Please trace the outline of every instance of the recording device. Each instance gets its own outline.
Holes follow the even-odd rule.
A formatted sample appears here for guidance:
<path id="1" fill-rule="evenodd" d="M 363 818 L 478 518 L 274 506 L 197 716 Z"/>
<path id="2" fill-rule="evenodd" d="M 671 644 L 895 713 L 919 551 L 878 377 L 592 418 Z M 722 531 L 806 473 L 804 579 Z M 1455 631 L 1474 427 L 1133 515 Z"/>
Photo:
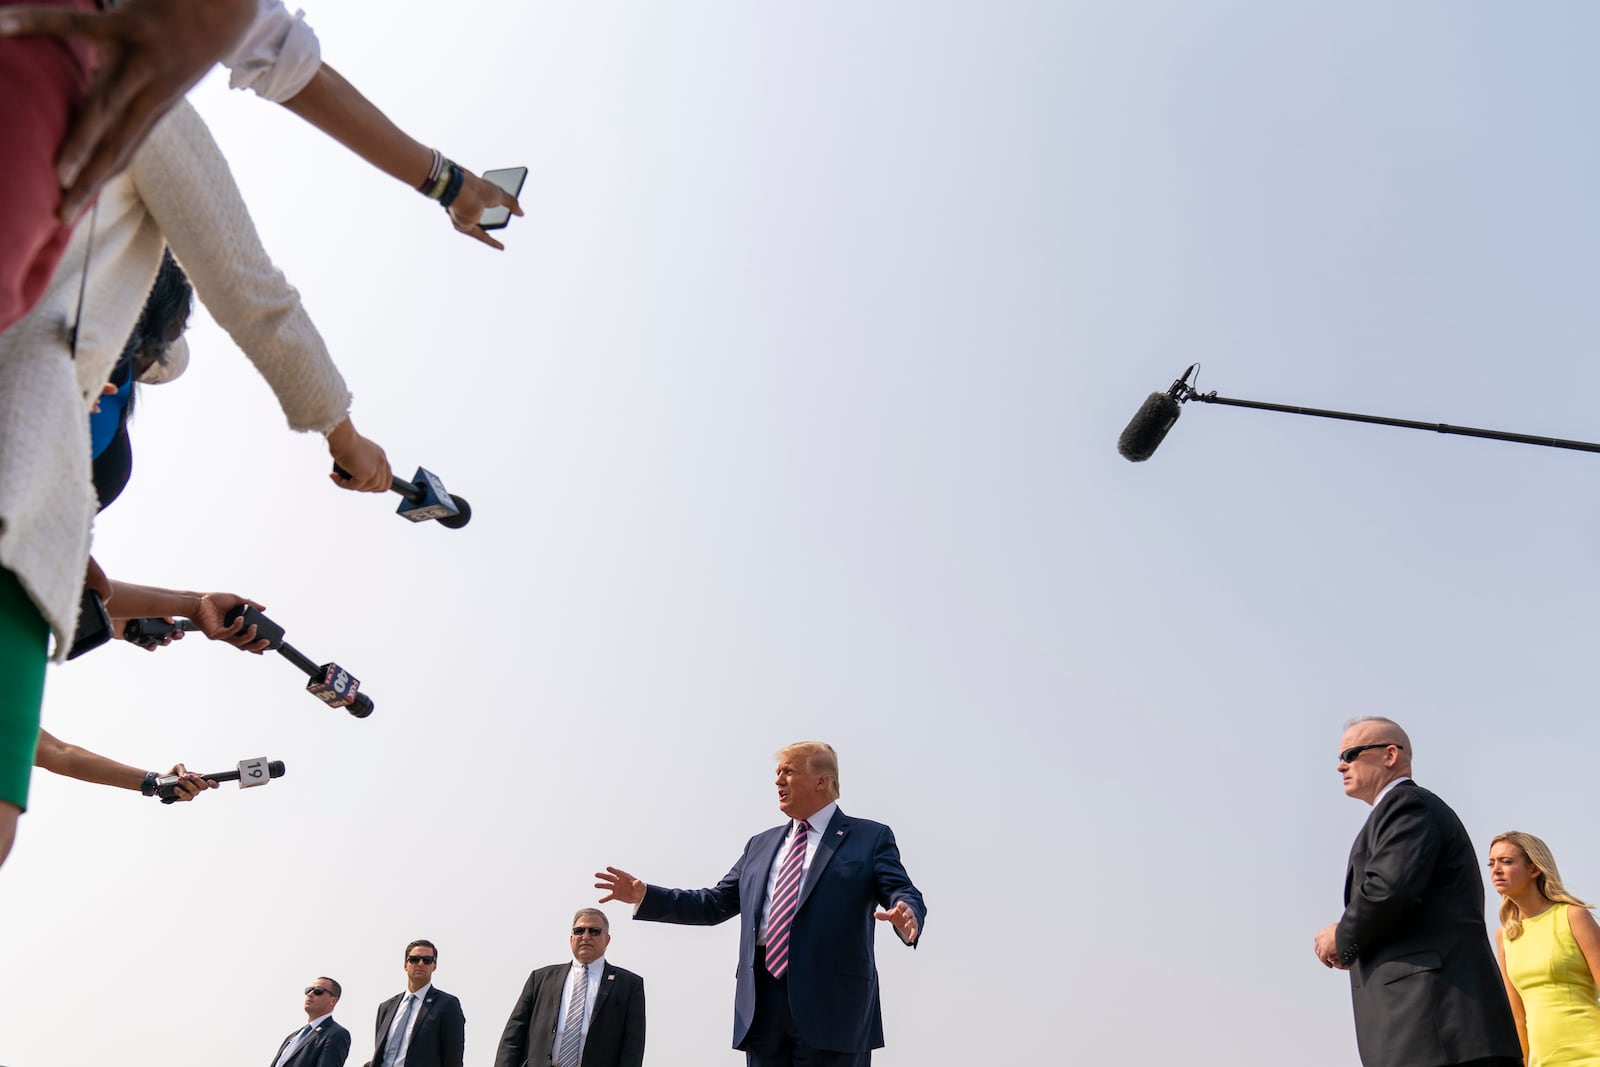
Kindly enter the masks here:
<path id="1" fill-rule="evenodd" d="M 199 777 L 218 783 L 238 781 L 241 789 L 265 785 L 271 780 L 282 777 L 285 772 L 285 764 L 278 760 L 269 761 L 264 758 L 241 760 L 235 770 L 204 774 Z M 156 778 L 155 793 L 165 805 L 175 803 L 179 797 L 178 784 L 181 778 L 177 775 L 164 775 Z"/>
<path id="2" fill-rule="evenodd" d="M 360 693 L 360 681 L 336 663 L 317 664 L 283 640 L 285 632 L 282 627 L 248 604 L 242 604 L 230 611 L 223 620 L 229 625 L 242 618 L 241 632 L 255 626 L 256 640 L 267 640 L 267 649 L 274 650 L 308 676 L 307 691 L 332 707 L 345 707 L 352 717 L 365 718 L 374 710 L 373 700 L 366 694 Z"/>
<path id="3" fill-rule="evenodd" d="M 452 529 L 464 527 L 470 520 L 472 514 L 470 506 L 464 498 L 447 492 L 441 480 L 430 471 L 419 466 L 413 481 L 409 482 L 392 476 L 391 490 L 404 498 L 397 508 L 397 513 L 413 522 L 436 520 L 443 526 Z M 336 463 L 333 467 L 334 473 L 347 479 L 352 476 Z"/>
<path id="4" fill-rule="evenodd" d="M 507 192 L 514 198 L 519 196 L 528 172 L 528 167 L 513 167 L 483 172 L 482 178 Z M 510 209 L 504 206 L 491 206 L 484 211 L 479 221 L 479 226 L 485 231 L 505 228 L 508 224 L 511 216 Z"/>
<path id="5" fill-rule="evenodd" d="M 1183 394 L 1189 391 L 1188 380 L 1199 365 L 1193 363 L 1166 393 L 1152 393 L 1140 407 L 1119 438 L 1117 447 L 1120 455 L 1132 462 L 1141 462 L 1150 458 L 1181 414 L 1181 402 L 1188 397 Z"/>
<path id="6" fill-rule="evenodd" d="M 191 632 L 199 629 L 198 624 L 188 619 L 178 619 L 174 622 L 167 622 L 164 617 L 129 619 L 124 626 L 123 639 L 146 649 L 153 649 L 160 646 L 165 638 L 181 632 Z"/>
<path id="7" fill-rule="evenodd" d="M 1438 433 L 1590 452 L 1600 452 L 1600 444 L 1588 442 L 1429 422 L 1224 397 L 1213 391 L 1203 394 L 1187 383 L 1200 364 L 1192 364 L 1166 393 L 1152 393 L 1140 407 L 1119 437 L 1118 452 L 1133 463 L 1147 460 L 1160 445 L 1179 416 L 1182 404 L 1190 401 L 1429 431 Z"/>
<path id="8" fill-rule="evenodd" d="M 78 620 L 73 643 L 69 650 L 66 659 L 72 660 L 108 642 L 113 637 L 113 628 L 102 598 L 96 590 L 86 587 L 82 595 Z"/>

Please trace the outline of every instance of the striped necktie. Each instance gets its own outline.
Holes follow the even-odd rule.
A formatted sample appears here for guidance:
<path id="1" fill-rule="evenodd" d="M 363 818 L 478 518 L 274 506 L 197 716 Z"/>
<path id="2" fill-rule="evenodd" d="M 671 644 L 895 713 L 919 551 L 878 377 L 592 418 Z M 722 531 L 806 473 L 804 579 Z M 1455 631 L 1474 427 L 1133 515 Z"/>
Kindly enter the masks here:
<path id="1" fill-rule="evenodd" d="M 788 968 L 789 958 L 789 936 L 803 878 L 809 825 L 803 819 L 797 823 L 797 830 L 791 847 L 783 862 L 775 888 L 768 906 L 768 925 L 765 960 L 767 970 L 775 978 L 782 977 Z"/>
<path id="2" fill-rule="evenodd" d="M 587 964 L 573 968 L 569 992 L 569 1002 L 558 1051 L 558 1067 L 579 1067 L 584 1036 L 583 1024 L 587 998 Z"/>

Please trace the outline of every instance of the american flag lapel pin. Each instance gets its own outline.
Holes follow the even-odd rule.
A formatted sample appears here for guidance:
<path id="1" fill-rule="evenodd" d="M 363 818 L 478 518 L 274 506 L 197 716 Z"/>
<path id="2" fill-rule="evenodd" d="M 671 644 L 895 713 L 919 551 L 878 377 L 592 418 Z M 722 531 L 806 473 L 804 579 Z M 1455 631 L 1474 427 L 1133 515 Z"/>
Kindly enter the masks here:
<path id="1" fill-rule="evenodd" d="M 612 974 L 606 976 L 608 981 L 614 981 L 616 975 Z"/>

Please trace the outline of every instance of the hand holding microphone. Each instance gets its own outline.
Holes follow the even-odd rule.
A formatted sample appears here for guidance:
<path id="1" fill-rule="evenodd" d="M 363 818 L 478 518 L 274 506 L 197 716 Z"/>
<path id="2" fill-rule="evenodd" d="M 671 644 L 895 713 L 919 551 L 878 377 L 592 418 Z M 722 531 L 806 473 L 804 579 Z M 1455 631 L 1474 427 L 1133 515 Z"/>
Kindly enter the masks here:
<path id="1" fill-rule="evenodd" d="M 192 800 L 201 790 L 218 787 L 221 782 L 239 781 L 241 789 L 267 784 L 270 780 L 282 777 L 285 772 L 285 764 L 281 761 L 257 758 L 239 761 L 235 770 L 217 772 L 201 775 L 186 771 L 182 764 L 177 765 L 166 775 L 154 777 L 153 781 L 147 780 L 145 795 L 159 796 L 163 804 Z"/>
<path id="2" fill-rule="evenodd" d="M 396 513 L 413 522 L 436 520 L 445 528 L 458 529 L 470 522 L 472 510 L 464 497 L 450 494 L 437 476 L 425 468 L 419 466 L 413 481 L 409 482 L 393 476 L 389 487 L 403 498 Z M 344 485 L 340 478 L 353 480 L 354 476 L 336 462 L 333 469 L 335 483 Z"/>
<path id="3" fill-rule="evenodd" d="M 360 681 L 335 662 L 318 665 L 284 640 L 285 629 L 246 602 L 231 610 L 224 620 L 232 629 L 243 631 L 263 644 L 263 648 L 273 649 L 308 676 L 306 690 L 331 707 L 345 707 L 353 717 L 366 718 L 375 708 L 370 696 L 359 691 Z"/>
<path id="4" fill-rule="evenodd" d="M 327 434 L 328 447 L 335 466 L 330 478 L 340 488 L 362 492 L 382 492 L 390 488 L 392 473 L 384 448 L 356 431 L 350 419 L 346 417 Z"/>

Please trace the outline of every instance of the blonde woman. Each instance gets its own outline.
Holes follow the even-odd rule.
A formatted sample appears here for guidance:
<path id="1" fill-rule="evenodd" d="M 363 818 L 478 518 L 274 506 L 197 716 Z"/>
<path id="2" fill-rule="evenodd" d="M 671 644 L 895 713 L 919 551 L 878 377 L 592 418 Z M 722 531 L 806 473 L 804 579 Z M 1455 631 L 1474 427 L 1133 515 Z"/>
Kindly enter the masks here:
<path id="1" fill-rule="evenodd" d="M 1490 845 L 1488 865 L 1494 887 L 1501 895 L 1500 926 L 1496 933 L 1497 954 L 1528 1067 L 1600 1067 L 1600 1013 L 1595 976 L 1600 970 L 1600 929 L 1585 903 L 1565 890 L 1549 847 L 1534 835 L 1513 831 L 1499 834 Z"/>

